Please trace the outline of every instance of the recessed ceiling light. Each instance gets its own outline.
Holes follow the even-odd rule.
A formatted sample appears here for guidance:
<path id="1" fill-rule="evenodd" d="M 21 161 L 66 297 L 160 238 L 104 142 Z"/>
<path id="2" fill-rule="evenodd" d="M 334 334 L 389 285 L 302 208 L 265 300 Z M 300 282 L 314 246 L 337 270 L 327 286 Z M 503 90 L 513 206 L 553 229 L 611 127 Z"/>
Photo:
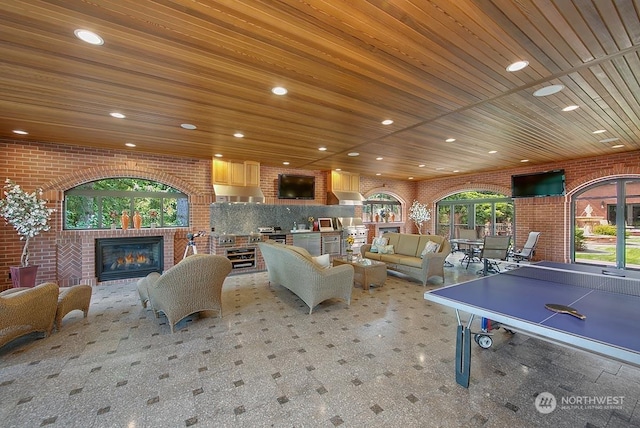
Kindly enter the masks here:
<path id="1" fill-rule="evenodd" d="M 234 137 L 239 138 L 243 138 L 244 136 L 244 134 L 239 132 L 237 132 L 233 134 Z"/>
<path id="2" fill-rule="evenodd" d="M 408 177 L 409 180 L 413 180 L 415 178 L 413 177 Z"/>
<path id="3" fill-rule="evenodd" d="M 219 153 L 215 153 L 217 154 L 214 154 L 214 157 L 220 158 L 224 156 L 223 155 Z"/>
<path id="4" fill-rule="evenodd" d="M 380 122 L 384 125 L 390 125 L 394 123 L 394 121 L 390 119 L 387 119 Z"/>
<path id="5" fill-rule="evenodd" d="M 383 174 L 379 173 L 374 174 L 377 176 L 381 176 Z"/>
<path id="6" fill-rule="evenodd" d="M 97 34 L 88 30 L 80 29 L 75 29 L 74 33 L 76 37 L 83 41 L 93 45 L 104 45 L 104 40 Z"/>
<path id="7" fill-rule="evenodd" d="M 425 164 L 419 164 L 418 167 L 421 168 L 425 167 Z"/>
<path id="8" fill-rule="evenodd" d="M 325 151 L 328 149 L 325 147 L 319 147 L 318 150 L 321 151 Z"/>
<path id="9" fill-rule="evenodd" d="M 521 70 L 525 68 L 529 65 L 529 62 L 525 60 L 520 60 L 522 61 L 517 61 L 507 66 L 506 70 L 510 72 L 513 72 Z"/>
<path id="10" fill-rule="evenodd" d="M 130 147 L 136 147 L 136 144 L 132 143 L 125 143 L 125 146 Z"/>
<path id="11" fill-rule="evenodd" d="M 351 152 L 347 154 L 348 156 L 353 157 L 359 156 L 359 153 L 357 152 Z"/>
<path id="12" fill-rule="evenodd" d="M 283 165 L 288 165 L 291 163 L 287 161 L 285 161 L 284 160 Z"/>
<path id="13" fill-rule="evenodd" d="M 451 172 L 456 173 L 460 172 L 458 171 L 460 170 L 454 170 Z"/>
<path id="14" fill-rule="evenodd" d="M 625 146 L 623 144 L 619 144 L 617 145 L 611 146 L 611 148 L 620 148 Z"/>
<path id="15" fill-rule="evenodd" d="M 28 132 L 23 130 L 19 130 L 18 129 L 11 131 L 16 134 L 23 135 L 28 135 Z"/>
<path id="16" fill-rule="evenodd" d="M 617 141 L 620 139 L 618 138 L 609 138 L 601 140 L 598 142 L 603 143 L 607 143 Z"/>
<path id="17" fill-rule="evenodd" d="M 566 112 L 575 110 L 579 108 L 579 106 L 575 105 L 571 105 L 562 109 L 562 111 Z"/>
<path id="18" fill-rule="evenodd" d="M 115 118 L 117 118 L 122 119 L 126 117 L 124 114 L 117 112 L 111 112 L 110 115 L 111 116 Z"/>
<path id="19" fill-rule="evenodd" d="M 496 150 L 492 150 L 487 153 L 492 154 L 494 154 L 498 152 Z"/>
<path id="20" fill-rule="evenodd" d="M 341 168 L 336 168 L 335 171 L 341 171 Z"/>
<path id="21" fill-rule="evenodd" d="M 382 157 L 378 157 L 375 159 L 379 161 L 385 159 Z"/>
<path id="22" fill-rule="evenodd" d="M 564 89 L 564 85 L 563 85 L 557 84 L 559 85 L 552 85 L 541 88 L 537 90 L 532 94 L 537 97 L 548 96 L 559 92 Z"/>
<path id="23" fill-rule="evenodd" d="M 519 161 L 523 163 L 529 162 L 529 160 L 527 159 L 523 159 Z"/>
<path id="24" fill-rule="evenodd" d="M 180 125 L 183 128 L 189 130 L 194 130 L 198 128 L 195 125 L 187 123 L 184 123 Z"/>
<path id="25" fill-rule="evenodd" d="M 449 138 L 444 141 L 448 143 L 454 142 L 457 140 L 454 138 Z"/>
<path id="26" fill-rule="evenodd" d="M 594 134 L 598 134 L 606 132 L 606 130 L 602 129 L 598 130 L 591 132 Z"/>
<path id="27" fill-rule="evenodd" d="M 288 93 L 288 91 L 286 88 L 282 87 L 275 87 L 273 88 L 272 89 L 272 93 L 276 95 L 284 95 Z"/>

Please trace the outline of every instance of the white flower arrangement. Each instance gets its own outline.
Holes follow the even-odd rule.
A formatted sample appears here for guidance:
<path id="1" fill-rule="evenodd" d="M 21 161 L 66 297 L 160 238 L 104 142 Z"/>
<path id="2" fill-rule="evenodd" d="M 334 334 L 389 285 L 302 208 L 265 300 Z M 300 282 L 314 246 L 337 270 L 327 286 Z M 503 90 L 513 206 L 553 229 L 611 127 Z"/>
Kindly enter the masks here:
<path id="1" fill-rule="evenodd" d="M 29 254 L 28 247 L 30 238 L 35 237 L 43 231 L 47 231 L 51 228 L 48 223 L 51 215 L 55 210 L 46 207 L 47 201 L 41 198 L 43 191 L 39 188 L 35 191 L 31 193 L 25 192 L 20 186 L 9 179 L 5 179 L 4 194 L 5 198 L 0 200 L 0 215 L 10 224 L 15 228 L 21 240 L 25 240 L 23 251 L 21 257 L 21 266 L 29 266 Z"/>
<path id="2" fill-rule="evenodd" d="M 415 200 L 409 210 L 408 218 L 413 220 L 418 230 L 419 234 L 423 234 L 421 230 L 423 223 L 431 219 L 431 213 L 426 204 L 422 204 Z"/>

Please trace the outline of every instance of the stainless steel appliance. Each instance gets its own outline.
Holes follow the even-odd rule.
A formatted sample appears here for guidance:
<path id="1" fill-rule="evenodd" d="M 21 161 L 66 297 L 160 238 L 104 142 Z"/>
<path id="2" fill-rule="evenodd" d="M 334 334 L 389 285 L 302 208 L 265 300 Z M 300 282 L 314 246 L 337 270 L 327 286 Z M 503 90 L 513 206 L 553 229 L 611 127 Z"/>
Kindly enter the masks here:
<path id="1" fill-rule="evenodd" d="M 346 242 L 346 238 L 350 236 L 353 237 L 354 241 L 352 248 L 355 254 L 359 254 L 361 246 L 367 243 L 368 235 L 368 229 L 363 223 L 361 218 L 353 217 L 348 217 L 346 218 L 337 218 L 338 222 L 342 230 L 342 255 L 346 254 L 346 250 L 347 246 Z"/>
<path id="2" fill-rule="evenodd" d="M 334 235 L 330 235 L 322 236 L 322 254 L 341 255 L 341 236 L 333 234 Z"/>
<path id="3" fill-rule="evenodd" d="M 275 226 L 271 226 L 267 227 L 258 227 L 259 233 L 269 239 L 279 243 L 286 244 L 286 234 L 283 234 L 281 227 Z"/>
<path id="4" fill-rule="evenodd" d="M 231 246 L 235 245 L 236 241 L 236 236 L 234 235 L 224 234 L 218 236 L 218 245 L 223 246 Z"/>

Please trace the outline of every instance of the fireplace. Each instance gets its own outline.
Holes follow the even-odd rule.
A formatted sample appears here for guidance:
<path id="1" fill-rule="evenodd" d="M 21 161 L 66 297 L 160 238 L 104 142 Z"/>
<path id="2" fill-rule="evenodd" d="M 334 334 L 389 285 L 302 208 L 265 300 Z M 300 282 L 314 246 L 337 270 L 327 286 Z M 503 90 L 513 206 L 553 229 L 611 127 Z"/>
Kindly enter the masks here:
<path id="1" fill-rule="evenodd" d="M 164 240 L 162 236 L 146 236 L 141 237 L 104 238 L 95 240 L 95 265 L 97 281 L 101 282 L 122 279 L 143 277 L 152 272 L 162 273 L 163 267 Z"/>

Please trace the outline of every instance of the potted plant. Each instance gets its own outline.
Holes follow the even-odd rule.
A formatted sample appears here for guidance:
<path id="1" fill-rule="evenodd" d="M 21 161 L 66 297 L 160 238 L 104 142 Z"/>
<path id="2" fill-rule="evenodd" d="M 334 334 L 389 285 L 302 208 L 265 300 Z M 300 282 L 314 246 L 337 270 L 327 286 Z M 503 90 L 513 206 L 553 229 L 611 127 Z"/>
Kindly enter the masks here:
<path id="1" fill-rule="evenodd" d="M 6 221 L 14 227 L 24 244 L 19 267 L 10 267 L 12 280 L 14 287 L 35 286 L 37 266 L 29 266 L 29 240 L 44 231 L 50 230 L 49 221 L 53 209 L 47 208 L 47 201 L 42 198 L 42 189 L 38 188 L 32 193 L 27 192 L 11 180 L 6 179 L 4 189 L 4 199 L 0 199 L 0 214 Z"/>
<path id="2" fill-rule="evenodd" d="M 422 234 L 422 226 L 424 222 L 430 220 L 431 216 L 430 210 L 427 207 L 427 205 L 419 203 L 417 200 L 414 200 L 412 205 L 409 210 L 409 214 L 408 217 L 413 221 L 417 228 L 419 234 Z"/>

